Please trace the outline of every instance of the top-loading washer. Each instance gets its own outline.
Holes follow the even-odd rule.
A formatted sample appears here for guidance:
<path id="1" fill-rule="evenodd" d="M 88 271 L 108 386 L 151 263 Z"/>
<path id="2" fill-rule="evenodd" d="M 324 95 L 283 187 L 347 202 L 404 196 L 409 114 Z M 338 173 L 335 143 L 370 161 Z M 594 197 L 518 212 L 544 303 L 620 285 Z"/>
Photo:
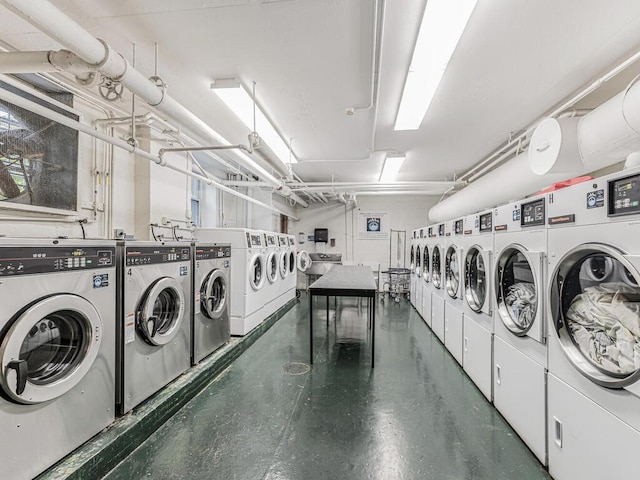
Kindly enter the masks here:
<path id="1" fill-rule="evenodd" d="M 0 443 L 1 477 L 9 479 L 31 479 L 51 466 L 113 422 L 115 389 L 115 345 L 116 297 L 115 242 L 75 240 L 16 239 L 4 238 L 0 240 L 0 299 L 2 306 L 0 314 Z"/>
<path id="2" fill-rule="evenodd" d="M 230 308 L 230 330 L 232 336 L 241 336 L 245 335 L 265 319 L 263 308 L 264 304 L 261 290 L 266 282 L 266 274 L 264 248 L 264 239 L 262 231 L 239 228 L 199 228 L 194 231 L 194 235 L 200 242 L 213 242 L 231 244 L 233 262 L 231 264 L 231 289 L 232 293 Z"/>
<path id="3" fill-rule="evenodd" d="M 191 352 L 192 364 L 196 364 L 230 340 L 230 313 L 229 308 L 231 293 L 230 288 L 231 248 L 230 244 L 211 244 L 195 243 L 193 253 L 193 287 L 194 295 Z"/>
<path id="4" fill-rule="evenodd" d="M 266 279 L 263 289 L 264 295 L 264 316 L 268 317 L 279 308 L 278 301 L 283 292 L 285 279 L 282 279 L 279 270 L 279 260 L 280 248 L 277 234 L 273 232 L 263 232 L 265 247 L 265 257 Z"/>
<path id="5" fill-rule="evenodd" d="M 172 381 L 191 366 L 191 317 L 192 301 L 191 246 L 176 242 L 118 241 L 117 253 L 119 289 L 117 298 L 118 320 L 117 328 L 116 387 L 116 403 L 120 413 L 126 413 Z"/>
<path id="6" fill-rule="evenodd" d="M 640 286 L 640 167 L 609 175 L 549 193 L 549 228 L 548 232 L 549 272 L 548 393 L 549 471 L 557 480 L 616 478 L 635 478 L 639 475 L 636 458 L 640 444 Z"/>
<path id="7" fill-rule="evenodd" d="M 464 218 L 460 218 L 445 223 L 445 229 L 444 280 L 445 303 L 444 310 L 444 328 L 445 346 L 459 364 L 463 364 L 463 316 L 462 312 L 463 304 L 463 257 L 465 249 L 464 224 Z"/>
<path id="8" fill-rule="evenodd" d="M 494 404 L 543 464 L 547 464 L 546 433 L 546 383 L 547 349 L 545 335 L 545 300 L 547 229 L 547 195 L 541 194 L 519 202 L 514 202 L 497 208 L 494 213 L 494 296 L 495 300 L 494 319 Z"/>
<path id="9" fill-rule="evenodd" d="M 431 260 L 432 240 L 428 235 L 429 230 L 427 226 L 420 230 L 423 232 L 422 259 L 422 278 L 418 280 L 418 288 L 421 288 L 422 292 L 422 307 L 420 311 L 422 312 L 422 317 L 429 327 L 431 327 Z"/>
<path id="10" fill-rule="evenodd" d="M 423 290 L 422 286 L 424 277 L 423 276 L 424 272 L 423 263 L 424 256 L 423 254 L 426 241 L 425 235 L 426 231 L 424 229 L 420 229 L 416 252 L 416 255 L 420 257 L 416 259 L 416 303 L 415 307 L 419 315 L 423 318 Z"/>
<path id="11" fill-rule="evenodd" d="M 492 400 L 492 359 L 493 341 L 492 274 L 493 250 L 493 211 L 489 210 L 465 217 L 464 225 L 466 245 L 463 263 L 463 290 L 464 294 L 463 311 L 463 369 L 487 399 Z"/>
<path id="12" fill-rule="evenodd" d="M 415 274 L 416 262 L 416 254 L 418 238 L 418 234 L 419 230 L 413 230 L 412 233 L 410 253 L 410 302 L 413 307 L 417 310 L 416 303 L 416 299 L 417 295 L 416 290 L 419 283 L 415 280 L 417 280 L 417 275 Z"/>
<path id="13" fill-rule="evenodd" d="M 445 340 L 444 319 L 444 290 L 445 286 L 444 271 L 444 260 L 446 245 L 445 224 L 441 223 L 432 227 L 435 235 L 433 245 L 431 251 L 431 310 L 432 314 L 431 316 L 432 330 L 443 344 Z"/>

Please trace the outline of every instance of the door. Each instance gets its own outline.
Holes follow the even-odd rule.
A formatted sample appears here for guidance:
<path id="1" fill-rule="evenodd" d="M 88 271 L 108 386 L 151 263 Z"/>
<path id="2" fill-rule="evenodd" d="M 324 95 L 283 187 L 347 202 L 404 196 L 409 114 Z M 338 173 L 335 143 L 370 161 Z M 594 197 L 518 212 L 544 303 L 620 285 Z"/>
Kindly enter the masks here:
<path id="1" fill-rule="evenodd" d="M 223 271 L 219 269 L 214 269 L 204 279 L 200 288 L 200 305 L 201 313 L 206 317 L 212 320 L 217 320 L 224 314 L 227 303 L 227 294 L 228 290 L 226 278 Z"/>
<path id="2" fill-rule="evenodd" d="M 568 359 L 577 370 L 595 383 L 612 388 L 624 388 L 640 380 L 640 288 L 638 284 L 640 277 L 637 269 L 638 257 L 625 255 L 622 251 L 606 245 L 596 243 L 579 245 L 561 258 L 551 276 L 550 287 L 550 297 L 553 333 L 559 341 L 561 347 Z"/>
<path id="3" fill-rule="evenodd" d="M 312 263 L 312 261 L 307 251 L 300 251 L 297 255 L 297 269 L 304 273 L 308 270 Z"/>
<path id="4" fill-rule="evenodd" d="M 172 341 L 178 332 L 184 316 L 185 308 L 185 300 L 182 288 L 175 278 L 169 277 L 162 277 L 150 285 L 145 292 L 136 312 L 136 327 L 143 340 L 153 346 L 162 346 Z"/>
<path id="5" fill-rule="evenodd" d="M 490 260 L 490 252 L 483 249 L 477 245 L 474 245 L 469 248 L 465 257 L 464 268 L 464 280 L 465 298 L 468 305 L 474 312 L 479 313 L 491 314 L 489 290 L 489 281 L 490 277 L 489 270 Z"/>
<path id="6" fill-rule="evenodd" d="M 431 273 L 432 283 L 435 289 L 442 289 L 442 269 L 441 246 L 437 245 L 433 247 L 431 267 Z"/>
<path id="7" fill-rule="evenodd" d="M 288 275 L 293 275 L 297 272 L 295 272 L 296 268 L 296 255 L 294 251 L 290 250 L 288 254 Z"/>
<path id="8" fill-rule="evenodd" d="M 415 272 L 416 276 L 420 278 L 422 274 L 421 265 L 421 249 L 419 245 L 416 248 Z"/>
<path id="9" fill-rule="evenodd" d="M 3 365 L 0 374 L 0 385 L 6 396 L 12 401 L 23 404 L 38 404 L 58 398 L 73 389 L 82 379 L 92 366 L 100 348 L 103 328 L 103 323 L 95 307 L 88 301 L 80 296 L 69 294 L 59 294 L 40 299 L 18 313 L 7 323 L 0 346 L 0 357 Z"/>
<path id="10" fill-rule="evenodd" d="M 422 275 L 423 279 L 426 283 L 430 282 L 430 253 L 429 249 L 426 244 L 423 248 L 422 271 L 423 271 Z"/>
<path id="11" fill-rule="evenodd" d="M 270 252 L 267 257 L 266 264 L 267 264 L 266 268 L 267 272 L 267 278 L 270 284 L 272 284 L 276 281 L 278 273 L 278 260 L 276 252 Z"/>
<path id="12" fill-rule="evenodd" d="M 288 268 L 289 268 L 288 261 L 288 252 L 284 251 L 279 253 L 279 270 L 281 278 L 283 279 L 287 276 Z"/>
<path id="13" fill-rule="evenodd" d="M 500 320 L 511 333 L 518 336 L 527 336 L 541 343 L 545 343 L 543 313 L 544 315 L 543 301 L 542 278 L 544 256 L 543 252 L 530 251 L 518 244 L 511 244 L 501 251 L 497 258 L 495 276 L 496 304 Z"/>
<path id="14" fill-rule="evenodd" d="M 263 286 L 265 278 L 264 265 L 264 258 L 261 254 L 257 254 L 252 257 L 250 262 L 249 277 L 249 281 L 251 286 L 253 290 L 257 291 Z"/>
<path id="15" fill-rule="evenodd" d="M 460 254 L 460 250 L 456 245 L 452 245 L 447 248 L 445 259 L 445 290 L 450 298 L 455 299 L 459 297 L 461 284 L 462 274 L 461 276 L 462 268 Z"/>
<path id="16" fill-rule="evenodd" d="M 411 246 L 410 255 L 410 269 L 411 273 L 413 273 L 415 268 L 415 245 L 413 245 Z"/>

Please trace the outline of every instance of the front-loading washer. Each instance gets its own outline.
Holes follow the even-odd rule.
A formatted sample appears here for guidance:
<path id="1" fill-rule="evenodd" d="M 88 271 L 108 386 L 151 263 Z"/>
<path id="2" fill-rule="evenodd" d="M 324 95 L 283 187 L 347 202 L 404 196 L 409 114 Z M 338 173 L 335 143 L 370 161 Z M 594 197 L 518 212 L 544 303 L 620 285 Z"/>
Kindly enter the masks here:
<path id="1" fill-rule="evenodd" d="M 489 401 L 492 401 L 492 379 L 493 323 L 492 291 L 493 235 L 493 211 L 489 210 L 465 217 L 465 232 L 466 246 L 463 264 L 463 289 L 464 293 L 463 316 L 463 368 L 467 374 Z"/>
<path id="2" fill-rule="evenodd" d="M 195 243 L 193 249 L 193 298 L 192 347 L 191 354 L 192 364 L 195 365 L 230 340 L 230 317 L 229 306 L 232 293 L 230 288 L 231 254 L 231 244 L 213 244 Z"/>
<path id="3" fill-rule="evenodd" d="M 445 229 L 444 280 L 445 303 L 444 308 L 444 342 L 447 349 L 459 364 L 463 365 L 463 316 L 462 312 L 463 306 L 463 258 L 465 251 L 464 218 L 460 218 L 445 223 Z"/>
<path id="4" fill-rule="evenodd" d="M 266 281 L 266 274 L 264 248 L 264 237 L 261 231 L 239 228 L 196 228 L 193 235 L 201 242 L 223 243 L 231 245 L 233 262 L 231 264 L 231 289 L 232 293 L 230 308 L 230 331 L 232 336 L 244 336 L 261 323 L 267 317 L 264 313 L 264 299 L 261 291 Z"/>
<path id="5" fill-rule="evenodd" d="M 514 202 L 497 208 L 493 214 L 495 259 L 493 265 L 495 306 L 494 311 L 494 334 L 493 389 L 494 404 L 541 462 L 547 465 L 546 430 L 546 385 L 547 351 L 545 331 L 545 311 L 547 231 L 546 225 L 547 195 L 541 194 L 519 202 Z"/>
<path id="6" fill-rule="evenodd" d="M 445 225 L 446 224 L 442 223 L 432 227 L 435 235 L 431 253 L 431 313 L 432 330 L 440 341 L 444 344 L 445 340 L 444 319 L 444 294 L 445 283 L 444 276 L 444 258 L 446 246 Z"/>
<path id="7" fill-rule="evenodd" d="M 119 290 L 117 299 L 118 319 L 117 330 L 116 385 L 117 389 L 116 398 L 119 413 L 123 414 L 135 407 L 168 384 L 189 368 L 191 364 L 191 323 L 192 295 L 191 246 L 176 242 L 123 241 L 118 243 Z"/>
<path id="8" fill-rule="evenodd" d="M 416 281 L 417 277 L 415 273 L 416 261 L 416 251 L 417 247 L 418 235 L 419 230 L 413 230 L 411 238 L 410 257 L 410 302 L 413 307 L 417 310 L 416 303 L 416 299 L 417 295 L 416 290 L 419 283 Z"/>
<path id="9" fill-rule="evenodd" d="M 294 235 L 287 235 L 288 243 L 288 265 L 287 276 L 284 282 L 284 292 L 282 300 L 283 305 L 296 298 L 297 276 L 297 247 Z"/>
<path id="10" fill-rule="evenodd" d="M 431 328 L 431 262 L 432 238 L 429 237 L 429 228 L 425 226 L 422 230 L 424 239 L 422 247 L 422 273 L 421 277 L 417 282 L 418 288 L 422 289 L 422 303 L 421 307 L 422 317 L 426 324 Z"/>
<path id="11" fill-rule="evenodd" d="M 0 360 L 0 477 L 8 479 L 31 479 L 51 466 L 112 423 L 114 419 L 115 373 L 116 293 L 115 242 L 79 240 L 12 239 L 3 237 L 0 241 Z"/>
<path id="12" fill-rule="evenodd" d="M 635 478 L 639 475 L 636 458 L 640 444 L 640 286 L 640 169 L 636 168 L 605 176 L 550 193 L 548 242 L 549 260 L 549 334 L 548 416 L 549 470 L 556 480 L 616 478 Z"/>
<path id="13" fill-rule="evenodd" d="M 273 232 L 263 232 L 265 244 L 265 257 L 266 279 L 263 289 L 264 297 L 264 316 L 267 317 L 274 313 L 279 308 L 278 301 L 283 292 L 285 279 L 282 279 L 279 270 L 279 260 L 280 248 L 277 234 Z"/>
<path id="14" fill-rule="evenodd" d="M 424 272 L 423 263 L 424 256 L 423 254 L 426 241 L 424 229 L 420 229 L 416 252 L 416 255 L 420 257 L 416 259 L 416 303 L 415 307 L 419 315 L 424 318 L 423 313 L 423 294 L 424 292 L 422 286 L 424 277 L 423 276 Z"/>

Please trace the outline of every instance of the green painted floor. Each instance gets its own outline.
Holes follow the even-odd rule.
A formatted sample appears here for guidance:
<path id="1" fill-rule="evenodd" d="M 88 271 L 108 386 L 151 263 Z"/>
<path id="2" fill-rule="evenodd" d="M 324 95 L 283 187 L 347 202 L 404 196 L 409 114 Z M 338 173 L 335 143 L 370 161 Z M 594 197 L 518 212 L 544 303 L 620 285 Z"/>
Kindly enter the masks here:
<path id="1" fill-rule="evenodd" d="M 371 370 L 366 310 L 359 311 L 353 298 L 339 303 L 337 323 L 332 320 L 328 336 L 325 321 L 315 321 L 315 362 L 310 372 L 294 375 L 286 365 L 296 362 L 308 363 L 308 302 L 305 297 L 202 392 L 104 478 L 109 479 L 267 479 L 272 480 L 355 479 L 452 479 L 531 480 L 551 478 L 505 421 L 484 398 L 407 302 L 378 304 L 376 336 L 376 368 Z M 324 318 L 324 299 L 318 299 L 316 319 Z"/>

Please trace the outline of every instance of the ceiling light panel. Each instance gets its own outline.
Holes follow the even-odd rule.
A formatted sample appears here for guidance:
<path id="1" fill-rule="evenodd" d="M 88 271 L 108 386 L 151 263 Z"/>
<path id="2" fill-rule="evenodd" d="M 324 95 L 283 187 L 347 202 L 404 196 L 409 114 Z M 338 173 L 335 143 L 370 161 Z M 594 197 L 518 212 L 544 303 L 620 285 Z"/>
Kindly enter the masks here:
<path id="1" fill-rule="evenodd" d="M 466 26 L 476 4 L 478 0 L 428 0 L 424 13 L 406 80 L 394 129 L 399 130 L 418 130 L 427 111 L 449 62 Z"/>
<path id="2" fill-rule="evenodd" d="M 404 155 L 400 156 L 390 156 L 386 157 L 380 177 L 379 182 L 383 183 L 392 182 L 394 181 L 405 159 Z"/>

